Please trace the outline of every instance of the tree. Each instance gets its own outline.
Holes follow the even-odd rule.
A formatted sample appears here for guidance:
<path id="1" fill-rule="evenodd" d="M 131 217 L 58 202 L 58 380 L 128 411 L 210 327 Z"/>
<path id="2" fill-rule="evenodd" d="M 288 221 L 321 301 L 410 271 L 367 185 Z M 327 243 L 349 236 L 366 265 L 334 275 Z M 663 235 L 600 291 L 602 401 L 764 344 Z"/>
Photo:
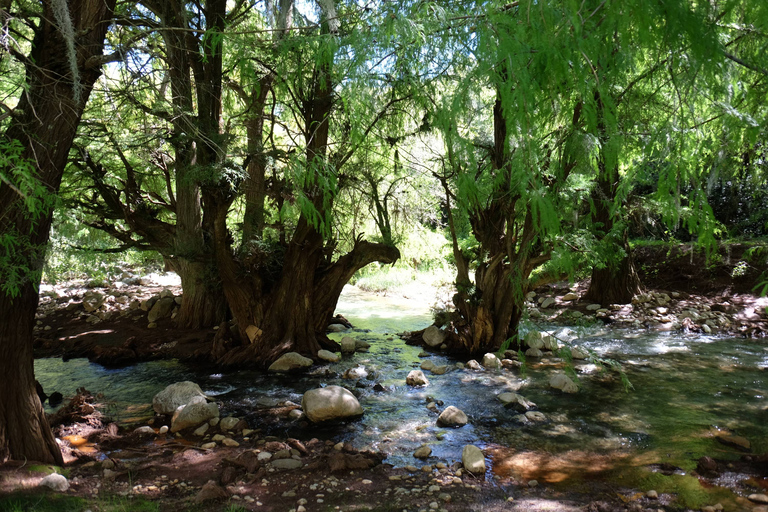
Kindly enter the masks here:
<path id="1" fill-rule="evenodd" d="M 38 301 L 38 289 L 52 215 L 53 197 L 58 191 L 70 149 L 83 109 L 94 84 L 101 72 L 105 36 L 115 7 L 115 0 L 41 1 L 31 15 L 26 4 L 13 4 L 0 12 L 11 19 L 9 27 L 15 43 L 6 50 L 23 65 L 25 72 L 24 89 L 15 107 L 4 106 L 9 114 L 0 141 L 3 156 L 0 162 L 0 266 L 0 316 L 0 367 L 5 383 L 3 398 L 0 402 L 0 460 L 25 459 L 61 464 L 62 456 L 49 427 L 35 389 L 32 348 L 34 319 Z M 29 55 L 24 55 L 25 41 L 30 46 Z"/>

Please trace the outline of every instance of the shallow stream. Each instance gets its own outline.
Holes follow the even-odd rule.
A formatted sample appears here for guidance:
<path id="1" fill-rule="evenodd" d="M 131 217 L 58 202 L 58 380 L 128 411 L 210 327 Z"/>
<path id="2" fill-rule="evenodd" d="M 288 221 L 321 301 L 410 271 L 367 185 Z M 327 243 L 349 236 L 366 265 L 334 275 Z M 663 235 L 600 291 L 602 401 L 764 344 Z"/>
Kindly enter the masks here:
<path id="1" fill-rule="evenodd" d="M 125 424 L 150 417 L 152 396 L 171 383 L 183 380 L 197 381 L 206 393 L 221 401 L 222 415 L 235 414 L 255 425 L 265 408 L 286 400 L 300 403 L 304 391 L 325 384 L 341 384 L 355 389 L 355 382 L 336 377 L 349 368 L 362 364 L 374 377 L 355 390 L 365 411 L 362 419 L 339 426 L 303 429 L 289 424 L 272 434 L 336 439 L 389 454 L 387 462 L 397 466 L 421 465 L 411 454 L 420 444 L 429 443 L 435 459 L 450 462 L 460 459 L 461 449 L 468 442 L 485 448 L 492 456 L 494 473 L 524 481 L 532 478 L 551 483 L 582 480 L 592 475 L 634 478 L 631 470 L 661 464 L 678 468 L 681 476 L 694 468 L 700 456 L 737 460 L 741 453 L 716 441 L 715 436 L 726 432 L 749 439 L 754 453 L 768 453 L 768 341 L 668 333 L 608 330 L 604 328 L 551 328 L 561 336 L 604 356 L 621 362 L 634 389 L 627 391 L 615 372 L 600 372 L 593 364 L 577 363 L 580 391 L 572 396 L 547 387 L 553 371 L 563 371 L 564 363 L 553 357 L 528 362 L 525 372 L 504 370 L 488 371 L 452 370 L 442 376 L 425 372 L 431 383 L 425 389 L 405 386 L 405 376 L 425 359 L 417 357 L 423 349 L 405 345 L 395 333 L 423 328 L 431 323 L 429 303 L 376 296 L 347 286 L 337 309 L 356 326 L 353 333 L 331 335 L 338 339 L 348 334 L 371 344 L 370 351 L 345 357 L 338 363 L 316 367 L 311 374 L 300 376 L 270 376 L 246 370 L 221 373 L 172 361 L 153 361 L 111 371 L 84 360 L 43 359 L 35 361 L 36 376 L 45 389 L 72 395 L 79 386 L 104 395 L 108 415 Z M 470 423 L 458 430 L 436 427 L 436 414 L 426 408 L 427 396 L 462 409 L 470 418 Z M 496 400 L 496 394 L 514 390 L 534 402 L 547 419 L 543 422 L 528 422 Z M 458 362 L 434 353 L 429 357 L 438 365 Z M 389 391 L 374 392 L 373 382 L 385 385 Z M 764 479 L 755 485 L 767 485 Z"/>

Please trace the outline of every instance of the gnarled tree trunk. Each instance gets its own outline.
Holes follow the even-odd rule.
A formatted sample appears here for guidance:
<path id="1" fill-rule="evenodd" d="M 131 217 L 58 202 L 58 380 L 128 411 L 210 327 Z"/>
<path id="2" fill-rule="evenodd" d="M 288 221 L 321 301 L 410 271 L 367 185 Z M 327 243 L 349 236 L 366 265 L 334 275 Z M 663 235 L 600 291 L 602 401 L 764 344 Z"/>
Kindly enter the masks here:
<path id="1" fill-rule="evenodd" d="M 33 358 L 33 329 L 40 279 L 52 216 L 51 204 L 31 215 L 18 192 L 4 183 L 0 183 L 0 236 L 15 240 L 17 246 L 3 245 L 0 254 L 4 267 L 0 271 L 4 284 L 11 285 L 8 276 L 20 271 L 20 278 L 14 290 L 0 288 L 0 373 L 3 377 L 3 392 L 0 396 L 0 463 L 12 458 L 62 464 L 62 456 L 49 427 L 35 389 Z M 86 102 L 94 82 L 100 75 L 104 40 L 115 5 L 115 0 L 69 0 L 68 4 L 74 32 L 81 92 L 77 102 L 73 94 L 74 86 L 66 44 L 55 24 L 50 2 L 43 2 L 43 14 L 35 34 L 26 70 L 26 89 L 19 102 L 10 125 L 2 137 L 2 142 L 19 141 L 24 148 L 23 157 L 34 164 L 36 178 L 52 196 L 58 192 L 67 158 Z"/>

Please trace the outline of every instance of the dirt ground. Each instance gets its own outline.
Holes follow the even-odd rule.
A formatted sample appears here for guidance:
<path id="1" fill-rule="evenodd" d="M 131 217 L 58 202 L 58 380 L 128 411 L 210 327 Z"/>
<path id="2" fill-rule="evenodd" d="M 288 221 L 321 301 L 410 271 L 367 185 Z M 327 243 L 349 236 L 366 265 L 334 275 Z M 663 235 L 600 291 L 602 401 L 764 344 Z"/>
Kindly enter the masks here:
<path id="1" fill-rule="evenodd" d="M 670 509 L 674 504 L 672 495 L 650 497 L 636 489 L 622 487 L 599 478 L 591 478 L 576 485 L 539 484 L 502 475 L 474 475 L 429 459 L 420 467 L 394 468 L 381 462 L 381 454 L 360 453 L 316 439 L 301 440 L 262 436 L 257 425 L 240 425 L 233 430 L 217 432 L 235 443 L 205 449 L 188 431 L 177 437 L 160 431 L 171 418 L 156 416 L 150 433 L 140 434 L 112 423 L 100 414 L 99 399 L 84 391 L 52 419 L 67 463 L 64 469 L 71 487 L 63 494 L 85 498 L 90 510 L 111 510 L 103 504 L 117 500 L 129 510 L 142 499 L 158 503 L 158 510 L 255 510 L 290 512 L 346 510 L 414 511 L 583 510 L 606 512 L 613 510 L 653 511 Z M 185 330 L 176 328 L 170 318 L 159 320 L 156 327 L 148 328 L 147 313 L 139 308 L 128 309 L 94 325 L 86 321 L 81 304 L 86 287 L 42 299 L 35 345 L 36 357 L 86 357 L 109 368 L 157 358 L 177 358 L 184 361 L 208 361 L 216 330 Z M 684 247 L 672 250 L 648 248 L 636 250 L 635 259 L 643 282 L 649 290 L 682 293 L 692 304 L 727 304 L 734 316 L 751 307 L 751 315 L 733 325 L 734 335 L 763 335 L 768 329 L 760 300 L 754 289 L 766 267 L 745 257 L 746 247 L 731 247 L 718 263 L 708 264 L 701 254 L 692 255 Z M 0 465 L 0 496 L 29 491 L 45 500 L 48 495 L 35 486 L 50 469 L 30 461 Z M 745 471 L 753 473 L 758 482 L 768 482 L 768 468 L 764 457 L 744 456 Z M 301 461 L 300 469 L 280 469 L 258 456 L 265 451 Z M 157 294 L 167 288 L 180 295 L 177 286 L 143 285 L 129 291 L 136 301 Z M 286 416 L 290 407 L 271 410 L 274 421 Z M 0 510 L 8 509 L 8 501 L 0 498 Z M 744 502 L 744 510 L 763 512 Z M 585 290 L 587 282 L 581 282 L 574 289 Z"/>

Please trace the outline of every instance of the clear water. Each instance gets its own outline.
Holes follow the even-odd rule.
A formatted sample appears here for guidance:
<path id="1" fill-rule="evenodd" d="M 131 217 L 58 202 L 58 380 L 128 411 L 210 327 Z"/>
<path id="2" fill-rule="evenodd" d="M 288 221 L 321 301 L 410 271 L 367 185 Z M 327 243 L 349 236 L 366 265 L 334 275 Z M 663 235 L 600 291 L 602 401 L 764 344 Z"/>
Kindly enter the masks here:
<path id="1" fill-rule="evenodd" d="M 332 336 L 350 335 L 371 343 L 370 351 L 343 358 L 339 363 L 315 367 L 309 376 L 269 376 L 253 371 L 226 372 L 169 361 L 148 362 L 110 371 L 84 360 L 43 359 L 35 361 L 37 378 L 48 392 L 56 390 L 68 396 L 82 385 L 94 393 L 102 393 L 110 416 L 126 423 L 150 416 L 152 396 L 170 383 L 191 379 L 222 403 L 223 413 L 244 416 L 257 427 L 265 407 L 288 399 L 299 404 L 304 391 L 324 384 L 342 384 L 354 389 L 354 382 L 338 378 L 347 369 L 359 364 L 377 376 L 355 391 L 365 411 L 362 419 L 341 425 L 303 429 L 293 424 L 280 425 L 276 433 L 304 437 L 325 437 L 388 453 L 388 462 L 398 466 L 418 463 L 410 454 L 422 443 L 431 444 L 433 456 L 448 462 L 460 459 L 461 447 L 470 442 L 492 451 L 496 472 L 531 476 L 530 467 L 549 467 L 546 477 L 555 482 L 559 475 L 624 465 L 637 466 L 664 461 L 690 471 L 701 455 L 738 456 L 713 439 L 723 429 L 750 439 L 754 453 L 768 452 L 768 342 L 705 336 L 592 329 L 579 333 L 578 344 L 621 362 L 635 390 L 627 392 L 615 374 L 597 372 L 591 364 L 578 364 L 580 393 L 568 396 L 546 385 L 553 371 L 562 371 L 563 362 L 552 358 L 529 364 L 526 372 L 453 370 L 441 376 L 426 372 L 431 384 L 424 389 L 405 386 L 406 374 L 421 363 L 420 348 L 405 345 L 395 333 L 423 328 L 432 323 L 428 304 L 371 295 L 347 286 L 337 309 L 355 325 L 356 332 Z M 521 423 L 516 412 L 503 408 L 495 396 L 505 391 L 517 391 L 535 403 L 548 420 L 541 423 Z M 436 415 L 426 408 L 427 395 L 467 412 L 471 423 L 457 430 L 436 427 Z M 436 354 L 429 357 L 437 364 L 456 364 L 455 360 Z M 372 391 L 374 380 L 390 388 L 387 392 Z"/>

